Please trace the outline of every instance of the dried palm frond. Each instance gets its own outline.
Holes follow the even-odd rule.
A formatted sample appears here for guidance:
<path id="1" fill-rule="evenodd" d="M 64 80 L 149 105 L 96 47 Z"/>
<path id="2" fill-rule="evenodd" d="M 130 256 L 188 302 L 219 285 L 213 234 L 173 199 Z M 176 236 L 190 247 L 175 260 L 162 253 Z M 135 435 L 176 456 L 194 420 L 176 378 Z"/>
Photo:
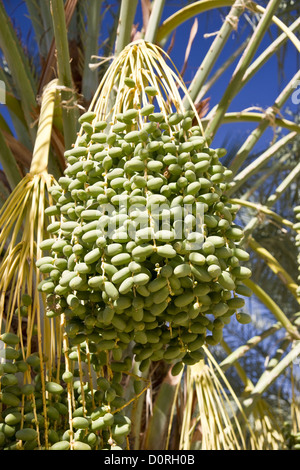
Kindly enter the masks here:
<path id="1" fill-rule="evenodd" d="M 38 132 L 29 173 L 24 177 L 10 195 L 0 211 L 0 253 L 2 257 L 0 267 L 0 324 L 5 320 L 5 331 L 13 330 L 19 333 L 24 360 L 33 351 L 38 349 L 42 358 L 42 349 L 50 351 L 50 336 L 45 322 L 43 333 L 41 324 L 42 320 L 41 312 L 44 308 L 44 298 L 38 293 L 37 286 L 41 279 L 41 275 L 34 264 L 41 256 L 39 245 L 44 236 L 46 226 L 50 223 L 49 218 L 44 215 L 45 208 L 52 202 L 48 198 L 48 188 L 54 184 L 54 177 L 47 172 L 48 158 L 57 82 L 56 79 L 45 88 L 42 98 L 41 112 L 39 121 Z M 22 300 L 24 294 L 31 297 L 30 305 L 23 307 Z M 33 335 L 37 328 L 38 344 L 33 344 Z M 42 334 L 44 341 L 42 347 Z"/>

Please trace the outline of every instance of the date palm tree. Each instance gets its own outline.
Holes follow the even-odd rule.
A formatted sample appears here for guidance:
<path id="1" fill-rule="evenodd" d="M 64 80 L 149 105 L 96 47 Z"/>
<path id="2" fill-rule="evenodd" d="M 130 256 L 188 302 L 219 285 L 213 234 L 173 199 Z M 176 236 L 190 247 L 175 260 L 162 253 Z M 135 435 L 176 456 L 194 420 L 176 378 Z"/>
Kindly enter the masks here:
<path id="1" fill-rule="evenodd" d="M 122 383 L 126 403 L 124 407 L 133 424 L 125 446 L 131 449 L 252 449 L 278 449 L 297 448 L 297 435 L 300 431 L 298 357 L 300 352 L 298 271 L 296 242 L 299 231 L 293 209 L 299 202 L 299 123 L 296 115 L 283 116 L 300 80 L 300 73 L 287 73 L 287 83 L 267 109 L 253 107 L 251 98 L 247 108 L 231 111 L 232 105 L 250 81 L 260 88 L 259 73 L 277 55 L 282 60 L 286 49 L 293 50 L 297 58 L 300 51 L 298 6 L 291 2 L 268 0 L 261 4 L 248 0 L 204 0 L 183 2 L 170 14 L 168 0 L 121 0 L 114 2 L 103 0 L 25 0 L 21 8 L 28 16 L 31 40 L 26 42 L 19 28 L 11 1 L 0 0 L 0 39 L 1 61 L 0 79 L 5 85 L 6 106 L 0 116 L 1 209 L 0 214 L 0 315 L 1 333 L 15 332 L 19 337 L 22 357 L 30 363 L 33 355 L 37 356 L 41 367 L 41 390 L 48 393 L 47 382 L 58 382 L 58 372 L 68 346 L 63 314 L 52 317 L 46 315 L 46 295 L 38 289 L 44 277 L 37 267 L 42 256 L 40 244 L 47 236 L 47 227 L 53 222 L 51 190 L 67 167 L 66 153 L 80 136 L 79 116 L 104 102 L 108 110 L 114 109 L 114 97 L 126 101 L 117 73 L 112 73 L 109 65 L 123 55 L 126 47 L 139 41 L 155 45 L 165 57 L 172 57 L 176 30 L 189 20 L 193 22 L 189 37 L 184 38 L 186 50 L 181 76 L 170 60 L 171 73 L 160 63 L 164 83 L 171 96 L 177 96 L 185 110 L 197 109 L 204 136 L 214 145 L 219 130 L 246 123 L 250 130 L 223 159 L 233 176 L 226 197 L 238 210 L 238 221 L 245 231 L 240 246 L 249 252 L 253 277 L 244 281 L 253 293 L 246 306 L 252 317 L 252 325 L 225 325 L 223 339 L 218 346 L 205 347 L 206 358 L 194 365 L 185 367 L 177 376 L 172 376 L 172 365 L 161 361 L 152 364 L 141 374 L 135 364 Z M 209 46 L 201 39 L 205 54 L 192 81 L 185 84 L 183 78 L 197 32 L 198 18 L 220 11 L 224 20 Z M 51 421 L 46 400 L 42 400 L 40 413 L 45 419 L 44 443 L 40 439 L 37 405 L 33 405 L 35 417 L 30 425 L 37 433 L 35 439 L 37 448 L 48 449 L 51 445 Z M 220 65 L 219 59 L 240 25 L 247 36 Z M 270 129 L 274 131 L 273 141 L 261 151 L 255 150 Z M 66 429 L 72 425 L 72 396 L 68 382 L 69 423 L 66 417 Z M 210 108 L 215 86 L 220 86 L 221 97 L 215 106 Z M 23 448 L 22 437 L 4 445 L 9 448 Z M 284 378 L 286 385 L 279 404 L 274 398 Z M 283 407 L 289 416 L 289 424 L 284 428 L 285 418 L 280 411 Z M 156 76 L 157 70 L 149 63 L 149 76 Z M 275 80 L 270 76 L 270 86 L 277 90 Z M 80 384 L 84 387 L 83 372 L 80 366 Z M 107 85 L 108 95 L 103 99 L 103 86 Z M 32 380 L 25 371 L 25 385 Z M 268 46 L 263 40 L 268 34 L 271 39 Z M 222 78 L 230 72 L 228 83 Z M 137 380 L 142 386 L 135 390 Z M 168 106 L 168 96 L 162 106 Z"/>

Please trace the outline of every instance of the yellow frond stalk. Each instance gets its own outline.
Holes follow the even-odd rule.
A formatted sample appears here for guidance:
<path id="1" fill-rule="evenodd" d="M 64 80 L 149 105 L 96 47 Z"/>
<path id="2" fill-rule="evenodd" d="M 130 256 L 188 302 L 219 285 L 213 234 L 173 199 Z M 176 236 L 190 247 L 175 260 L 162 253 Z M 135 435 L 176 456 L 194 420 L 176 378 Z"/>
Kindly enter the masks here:
<path id="1" fill-rule="evenodd" d="M 191 427 L 191 418 L 193 410 L 190 405 L 185 408 L 181 436 L 180 449 L 185 450 L 190 450 L 193 438 L 193 434 L 196 426 L 199 426 L 201 434 L 201 450 L 246 450 L 246 445 L 243 434 L 237 421 L 232 401 L 229 397 L 224 387 L 219 380 L 210 364 L 205 364 L 201 362 L 187 368 L 187 389 L 195 391 L 197 402 L 197 414 Z"/>
<path id="2" fill-rule="evenodd" d="M 207 358 L 206 363 L 203 361 L 187 368 L 187 388 L 194 391 L 191 395 L 196 395 L 196 406 L 188 406 L 192 399 L 187 400 L 187 405 L 184 409 L 183 425 L 181 432 L 181 449 L 190 449 L 193 441 L 193 436 L 196 426 L 201 431 L 201 450 L 278 450 L 284 448 L 284 436 L 269 406 L 264 399 L 258 400 L 249 417 L 245 414 L 240 400 L 236 395 L 230 383 L 209 350 L 205 348 Z"/>
<path id="3" fill-rule="evenodd" d="M 187 368 L 186 377 L 186 386 L 189 391 L 184 407 L 180 440 L 180 450 L 187 450 L 192 449 L 195 442 L 203 450 L 255 450 L 266 449 L 270 450 L 279 448 L 283 441 L 282 435 L 274 424 L 272 415 L 266 405 L 261 400 L 255 411 L 252 421 L 245 415 L 239 399 L 209 350 L 205 348 L 207 359 Z M 196 437 L 196 429 L 202 437 Z"/>
<path id="4" fill-rule="evenodd" d="M 253 427 L 255 434 L 256 438 L 256 442 L 255 447 L 251 435 L 250 438 L 250 446 L 257 450 L 282 450 L 285 444 L 284 440 L 285 441 L 280 428 L 278 425 L 277 419 L 273 416 L 272 411 L 267 403 L 263 399 L 259 399 L 252 413 L 253 417 Z"/>
<path id="5" fill-rule="evenodd" d="M 40 312 L 37 287 L 40 280 L 40 274 L 35 267 L 36 260 L 40 258 L 39 241 L 43 238 L 45 227 L 40 221 L 40 212 L 44 211 L 48 203 L 45 198 L 46 191 L 53 183 L 53 177 L 47 174 L 35 175 L 28 174 L 24 178 L 26 185 L 21 181 L 22 191 L 17 187 L 17 191 L 12 193 L 6 206 L 0 213 L 0 219 L 9 219 L 10 223 L 0 232 L 0 239 L 1 253 L 3 257 L 0 266 L 0 291 L 1 295 L 0 308 L 0 324 L 5 317 L 7 331 L 9 331 L 17 316 L 20 322 L 18 328 L 21 333 L 22 325 L 27 324 L 27 354 L 30 354 L 30 343 L 36 314 Z M 20 318 L 21 297 L 26 293 L 33 299 L 33 304 L 28 307 L 27 316 Z M 10 213 L 11 204 L 16 208 Z"/>
<path id="6" fill-rule="evenodd" d="M 21 351 L 24 361 L 33 352 L 38 351 L 43 371 L 43 356 L 47 356 L 53 347 L 47 339 L 49 335 L 47 331 L 50 323 L 41 319 L 45 308 L 45 296 L 38 293 L 38 285 L 42 278 L 35 264 L 41 256 L 40 243 L 44 237 L 46 227 L 50 222 L 49 217 L 44 216 L 45 209 L 52 201 L 48 199 L 49 188 L 55 183 L 52 175 L 48 174 L 47 169 L 57 83 L 55 79 L 46 87 L 43 95 L 37 136 L 30 171 L 21 181 L 12 193 L 0 211 L 0 254 L 2 258 L 0 266 L 0 325 L 6 325 L 2 329 L 15 332 L 19 335 Z M 22 305 L 22 298 L 25 293 L 31 297 L 31 305 Z M 32 381 L 28 375 L 27 379 Z"/>
<path id="7" fill-rule="evenodd" d="M 53 80 L 44 90 L 42 97 L 40 115 L 37 134 L 30 171 L 20 182 L 8 199 L 0 211 L 0 254 L 2 258 L 0 266 L 0 328 L 6 332 L 13 331 L 19 335 L 21 354 L 25 361 L 33 351 L 38 353 L 40 361 L 43 401 L 44 416 L 46 416 L 45 372 L 51 378 L 53 356 L 60 347 L 52 343 L 49 328 L 55 319 L 48 320 L 43 318 L 46 305 L 45 295 L 38 292 L 38 284 L 42 280 L 42 276 L 36 266 L 36 262 L 41 256 L 40 243 L 44 238 L 47 225 L 52 221 L 43 215 L 46 207 L 53 202 L 48 195 L 50 187 L 55 183 L 54 178 L 47 170 L 53 118 L 57 87 L 57 80 Z M 31 383 L 32 379 L 29 372 L 24 374 L 24 383 Z M 28 305 L 22 305 L 22 300 L 25 293 L 31 300 Z M 46 436 L 46 449 L 48 444 Z"/>
<path id="8" fill-rule="evenodd" d="M 292 394 L 291 409 L 291 422 L 293 434 L 294 433 L 300 432 L 300 409 L 299 392 L 298 394 L 299 386 L 299 378 L 298 380 L 296 373 L 295 375 L 294 365 L 292 364 L 290 369 L 291 375 Z"/>
<path id="9" fill-rule="evenodd" d="M 194 105 L 189 97 L 187 89 L 178 71 L 168 55 L 162 49 L 155 45 L 143 40 L 137 40 L 126 47 L 112 63 L 103 78 L 92 100 L 89 110 L 95 112 L 98 120 L 108 120 L 112 123 L 116 122 L 118 113 L 122 113 L 131 108 L 139 109 L 149 104 L 154 104 L 161 113 L 166 117 L 167 114 L 174 112 L 184 112 L 183 95 L 189 100 L 191 108 L 194 112 L 199 125 L 202 128 L 201 122 Z M 157 93 L 154 97 L 147 94 L 147 87 L 152 87 L 156 89 Z M 129 77 L 135 84 L 131 87 L 127 86 L 126 81 Z M 140 122 L 136 124 L 141 128 L 144 122 Z M 173 68 L 167 64 L 166 60 L 170 62 Z"/>

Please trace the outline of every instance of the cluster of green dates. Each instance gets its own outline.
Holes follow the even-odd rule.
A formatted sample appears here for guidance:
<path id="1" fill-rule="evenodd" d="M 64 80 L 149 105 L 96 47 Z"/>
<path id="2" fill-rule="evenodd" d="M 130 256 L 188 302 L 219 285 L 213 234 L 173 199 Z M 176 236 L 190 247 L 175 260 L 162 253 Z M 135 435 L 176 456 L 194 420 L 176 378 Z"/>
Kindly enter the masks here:
<path id="1" fill-rule="evenodd" d="M 296 239 L 296 247 L 298 247 L 298 254 L 297 258 L 298 264 L 298 269 L 299 273 L 298 278 L 298 283 L 300 284 L 300 251 L 299 249 L 300 245 L 300 206 L 295 206 L 294 209 L 295 218 L 296 220 L 293 226 L 294 230 L 298 231 L 297 232 Z M 299 286 L 297 290 L 297 294 L 300 298 L 300 285 Z"/>
<path id="2" fill-rule="evenodd" d="M 73 381 L 73 386 L 77 400 L 77 405 L 72 414 L 72 430 L 65 425 L 60 434 L 55 434 L 52 438 L 50 450 L 89 450 L 121 450 L 127 446 L 126 439 L 130 432 L 131 428 L 131 421 L 122 411 L 115 411 L 124 405 L 125 400 L 122 396 L 124 389 L 120 382 L 122 375 L 121 373 L 115 373 L 110 381 L 103 377 L 98 377 L 96 388 L 92 387 L 88 382 L 84 382 L 79 379 Z"/>
<path id="3" fill-rule="evenodd" d="M 249 315 L 239 311 L 252 291 L 242 282 L 252 274 L 249 268 L 240 264 L 249 260 L 249 254 L 238 246 L 244 231 L 234 223 L 237 207 L 229 203 L 224 193 L 230 184 L 231 172 L 219 162 L 225 150 L 209 148 L 198 125 L 193 125 L 194 112 L 164 114 L 156 111 L 154 105 L 150 103 L 139 109 L 129 109 L 115 116 L 114 122 L 99 121 L 91 110 L 80 117 L 81 131 L 73 148 L 64 153 L 68 163 L 64 175 L 49 189 L 54 202 L 45 211 L 52 220 L 47 229 L 49 237 L 40 244 L 44 255 L 36 264 L 45 277 L 38 288 L 47 295 L 48 317 L 54 317 L 64 312 L 71 346 L 88 342 L 95 368 L 99 367 L 98 356 L 102 351 L 111 351 L 115 360 L 122 363 L 125 350 L 133 344 L 133 354 L 142 372 L 153 361 L 163 360 L 174 364 L 173 373 L 177 375 L 185 364 L 192 365 L 204 357 L 203 345 L 217 345 L 222 338 L 223 328 L 235 313 L 239 323 L 248 323 Z"/>
<path id="4" fill-rule="evenodd" d="M 99 376 L 95 387 L 88 382 L 81 380 L 79 369 L 75 369 L 73 373 L 61 369 L 58 381 L 44 381 L 46 401 L 43 397 L 43 388 L 39 355 L 35 352 L 23 360 L 19 347 L 19 337 L 12 333 L 4 333 L 0 338 L 6 347 L 1 350 L 1 359 L 5 361 L 0 364 L 0 450 L 30 450 L 50 448 L 50 450 L 98 450 L 121 450 L 126 444 L 126 438 L 130 432 L 131 422 L 122 411 L 116 411 L 124 405 L 123 388 L 120 383 L 122 376 L 121 372 L 116 372 L 111 380 Z M 67 384 L 72 381 L 74 396 L 74 405 L 72 415 L 72 430 L 70 429 Z"/>

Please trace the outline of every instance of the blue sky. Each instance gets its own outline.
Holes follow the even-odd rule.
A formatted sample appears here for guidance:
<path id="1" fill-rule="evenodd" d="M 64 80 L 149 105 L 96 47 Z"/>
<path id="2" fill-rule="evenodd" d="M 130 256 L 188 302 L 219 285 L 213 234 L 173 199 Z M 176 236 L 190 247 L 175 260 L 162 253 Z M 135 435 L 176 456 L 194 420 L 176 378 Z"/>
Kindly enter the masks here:
<path id="1" fill-rule="evenodd" d="M 283 77 L 279 78 L 278 69 L 278 63 L 276 55 L 265 64 L 257 74 L 235 98 L 227 111 L 237 111 L 253 107 L 266 109 L 273 104 L 280 92 L 298 70 L 300 65 L 297 61 L 299 54 L 291 44 L 287 51 Z M 207 14 L 198 15 L 199 26 L 197 35 L 193 43 L 186 73 L 184 77 L 187 82 L 191 80 L 213 41 L 215 36 L 205 38 L 204 34 L 217 32 L 220 28 L 224 19 L 220 11 L 212 11 Z M 181 69 L 190 32 L 194 19 L 190 19 L 183 24 L 177 29 L 175 46 L 171 55 L 176 65 Z M 235 137 L 243 140 L 256 125 L 246 123 L 238 125 L 227 124 L 221 127 L 213 143 L 222 144 L 223 139 Z M 236 32 L 231 35 L 211 74 L 212 75 L 219 67 L 238 47 L 246 37 L 245 31 L 250 32 L 249 26 L 243 32 L 243 21 L 241 21 Z M 221 98 L 235 68 L 237 61 L 230 67 L 210 90 L 209 94 L 211 107 L 215 106 Z M 163 20 L 176 10 L 176 2 L 167 2 L 167 6 L 164 12 Z M 266 35 L 256 54 L 255 58 L 270 44 L 270 37 Z M 265 135 L 263 141 L 258 144 L 258 148 L 263 148 L 274 135 L 271 129 Z M 293 112 L 298 110 L 290 99 L 286 104 Z M 276 34 L 275 28 L 272 26 L 272 34 Z"/>
<path id="2" fill-rule="evenodd" d="M 286 58 L 283 79 L 278 80 L 278 65 L 276 55 L 272 58 L 235 98 L 227 111 L 237 111 L 252 107 L 256 107 L 265 109 L 272 104 L 283 87 L 298 70 L 297 55 L 294 46 L 290 46 Z M 187 84 L 191 81 L 215 36 L 204 37 L 205 34 L 213 33 L 219 30 L 224 19 L 221 12 L 217 10 L 204 14 L 198 15 L 198 31 L 192 46 L 188 64 L 184 78 Z M 23 42 L 31 48 L 34 44 L 34 34 L 27 16 L 26 3 L 21 0 L 16 1 L 4 0 L 4 4 L 13 22 L 19 29 Z M 229 144 L 238 141 L 243 141 L 256 125 L 244 123 L 237 125 L 227 124 L 222 126 L 218 132 L 214 141 L 214 146 L 221 146 L 229 139 Z M 185 50 L 187 45 L 190 31 L 195 19 L 191 19 L 180 25 L 176 32 L 175 44 L 170 56 L 180 71 L 184 61 Z M 240 22 L 237 31 L 232 34 L 212 73 L 233 53 L 246 36 L 242 29 L 245 23 Z M 237 62 L 237 60 L 211 89 L 208 96 L 212 108 L 220 100 Z M 163 12 L 162 21 L 182 7 L 183 2 L 178 0 L 167 0 Z M 255 150 L 259 150 L 267 146 L 273 135 L 271 128 L 266 134 Z M 102 36 L 106 37 L 109 21 L 109 15 L 106 15 L 102 28 Z M 141 6 L 139 1 L 135 22 L 142 26 Z M 271 42 L 267 34 L 260 47 L 258 54 Z M 287 106 L 296 112 L 295 106 L 290 99 Z M 0 111 L 4 114 L 6 109 L 2 106 Z M 246 32 L 250 29 L 248 25 Z"/>

